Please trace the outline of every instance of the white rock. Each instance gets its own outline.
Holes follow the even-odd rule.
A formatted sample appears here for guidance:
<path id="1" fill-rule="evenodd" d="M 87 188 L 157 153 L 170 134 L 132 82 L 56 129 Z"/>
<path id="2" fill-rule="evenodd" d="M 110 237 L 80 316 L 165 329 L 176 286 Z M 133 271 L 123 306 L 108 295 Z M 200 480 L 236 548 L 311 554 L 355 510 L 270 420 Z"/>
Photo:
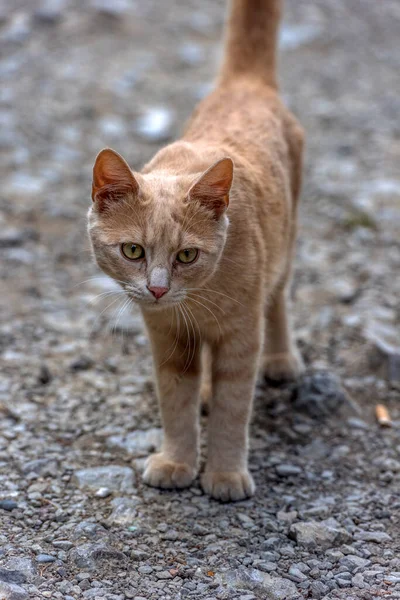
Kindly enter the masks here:
<path id="1" fill-rule="evenodd" d="M 320 34 L 320 29 L 312 25 L 286 25 L 284 24 L 280 30 L 279 47 L 283 50 L 292 50 L 311 42 L 318 38 Z"/>
<path id="2" fill-rule="evenodd" d="M 36 177 L 27 173 L 21 172 L 17 172 L 9 178 L 5 185 L 7 192 L 13 194 L 36 195 L 42 192 L 45 185 L 45 181 L 41 178 Z"/>
<path id="3" fill-rule="evenodd" d="M 160 447 L 162 439 L 162 430 L 159 428 L 154 428 L 147 430 L 137 430 L 125 436 L 111 436 L 107 441 L 107 446 L 112 447 L 118 447 L 125 450 L 131 454 L 146 453 L 152 452 Z"/>
<path id="4" fill-rule="evenodd" d="M 116 115 L 106 115 L 99 120 L 98 125 L 100 130 L 103 135 L 112 138 L 117 138 L 123 136 L 126 130 L 125 124 L 122 118 Z"/>
<path id="5" fill-rule="evenodd" d="M 96 467 L 78 470 L 74 474 L 74 481 L 76 485 L 81 488 L 87 488 L 96 491 L 101 487 L 105 487 L 113 491 L 121 491 L 129 493 L 133 491 L 134 479 L 134 474 L 132 469 L 128 467 L 123 467 L 115 465 L 109 465 L 107 466 Z"/>
<path id="6" fill-rule="evenodd" d="M 136 3 L 131 0 L 90 0 L 90 3 L 93 8 L 99 12 L 108 15 L 117 17 L 122 16 L 130 11 L 135 8 Z"/>
<path id="7" fill-rule="evenodd" d="M 203 47 L 199 44 L 192 42 L 187 42 L 182 45 L 178 50 L 178 55 L 181 61 L 184 65 L 193 66 L 197 66 L 204 62 L 205 58 L 205 53 Z"/>
<path id="8" fill-rule="evenodd" d="M 135 129 L 139 135 L 148 141 L 157 142 L 168 140 L 171 136 L 174 119 L 172 111 L 165 107 L 154 107 L 148 109 L 136 122 Z"/>
<path id="9" fill-rule="evenodd" d="M 111 501 L 111 505 L 113 508 L 113 510 L 109 517 L 109 523 L 112 524 L 127 525 L 131 524 L 138 513 L 138 506 L 141 502 L 139 498 L 134 496 L 127 498 L 122 497 L 120 498 L 115 498 Z"/>

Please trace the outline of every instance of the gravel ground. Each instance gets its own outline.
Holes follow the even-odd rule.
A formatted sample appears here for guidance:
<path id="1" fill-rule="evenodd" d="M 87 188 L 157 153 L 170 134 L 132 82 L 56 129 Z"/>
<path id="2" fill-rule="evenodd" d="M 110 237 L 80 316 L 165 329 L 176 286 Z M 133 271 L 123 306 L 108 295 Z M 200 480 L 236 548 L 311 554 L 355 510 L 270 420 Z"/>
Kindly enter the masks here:
<path id="1" fill-rule="evenodd" d="M 160 442 L 160 424 L 151 375 L 151 357 L 139 314 L 124 310 L 115 287 L 92 265 L 85 232 L 85 216 L 90 196 L 91 169 L 96 153 L 107 144 L 121 152 L 136 169 L 166 141 L 176 136 L 195 103 L 208 91 L 219 56 L 224 7 L 222 0 L 109 1 L 93 0 L 1 0 L 0 5 L 0 141 L 1 209 L 0 444 L 0 600 L 103 599 L 252 599 L 400 598 L 400 347 L 400 177 L 400 54 L 398 50 L 400 8 L 398 0 L 288 0 L 281 40 L 281 72 L 285 98 L 308 131 L 308 151 L 293 292 L 294 322 L 309 372 L 297 386 L 275 389 L 259 385 L 256 396 L 250 463 L 258 488 L 254 499 L 225 506 L 204 496 L 198 484 L 182 492 L 163 492 L 143 486 L 140 475 L 144 459 Z M 376 403 L 384 403 L 391 412 L 393 427 L 380 428 L 373 417 Z"/>

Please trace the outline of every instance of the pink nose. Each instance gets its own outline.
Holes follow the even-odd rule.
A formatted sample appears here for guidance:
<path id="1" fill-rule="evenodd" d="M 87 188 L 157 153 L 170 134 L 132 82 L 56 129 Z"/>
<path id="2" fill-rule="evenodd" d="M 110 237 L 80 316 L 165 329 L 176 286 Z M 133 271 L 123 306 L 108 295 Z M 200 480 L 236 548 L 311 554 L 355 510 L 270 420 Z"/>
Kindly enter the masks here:
<path id="1" fill-rule="evenodd" d="M 153 294 L 156 299 L 158 299 L 160 298 L 168 292 L 169 288 L 165 287 L 158 287 L 148 286 L 148 290 Z"/>

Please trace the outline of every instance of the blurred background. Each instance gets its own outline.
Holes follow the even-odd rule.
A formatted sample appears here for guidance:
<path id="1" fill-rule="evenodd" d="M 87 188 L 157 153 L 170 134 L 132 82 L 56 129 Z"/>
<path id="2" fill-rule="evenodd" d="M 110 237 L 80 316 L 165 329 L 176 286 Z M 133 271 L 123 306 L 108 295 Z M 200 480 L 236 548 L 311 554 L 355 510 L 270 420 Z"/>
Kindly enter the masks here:
<path id="1" fill-rule="evenodd" d="M 162 145 L 178 136 L 195 104 L 211 89 L 220 58 L 225 2 L 221 0 L 109 0 L 0 0 L 0 246 L 1 250 L 0 403 L 0 449 L 5 495 L 35 501 L 35 493 L 66 504 L 72 519 L 82 519 L 90 504 L 88 497 L 68 486 L 77 467 L 124 461 L 139 468 L 141 459 L 159 442 L 159 425 L 151 376 L 150 354 L 139 315 L 123 309 L 114 287 L 93 265 L 85 232 L 86 213 L 90 204 L 91 172 L 96 154 L 107 145 L 120 152 L 134 169 L 139 169 Z M 368 435 L 370 458 L 394 451 L 399 442 L 394 429 L 384 443 L 373 428 L 375 403 L 388 404 L 394 421 L 400 420 L 400 167 L 400 5 L 398 0 L 288 0 L 280 36 L 280 76 L 283 98 L 307 130 L 307 153 L 293 289 L 293 314 L 297 339 L 309 368 L 335 371 L 360 411 L 346 420 L 335 416 L 325 439 L 340 438 L 343 425 L 356 442 Z M 271 391 L 272 412 L 265 416 L 265 390 L 260 390 L 253 433 L 262 440 L 271 426 L 295 440 L 311 426 L 304 416 L 297 431 L 285 420 L 285 404 Z M 25 464 L 44 457 L 58 465 L 44 488 L 32 488 L 28 475 L 43 467 Z M 369 466 L 357 459 L 348 471 L 366 474 Z M 335 485 L 335 476 L 327 474 L 326 485 Z M 386 484 L 376 466 L 376 483 Z M 10 470 L 10 456 L 18 468 Z M 95 507 L 107 511 L 106 504 Z"/>

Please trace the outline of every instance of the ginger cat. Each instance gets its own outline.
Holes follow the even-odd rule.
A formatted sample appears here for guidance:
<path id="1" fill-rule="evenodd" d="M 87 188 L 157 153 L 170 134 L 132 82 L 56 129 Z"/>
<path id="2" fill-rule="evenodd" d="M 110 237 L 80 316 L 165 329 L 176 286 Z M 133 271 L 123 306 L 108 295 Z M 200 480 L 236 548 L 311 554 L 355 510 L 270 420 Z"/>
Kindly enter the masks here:
<path id="1" fill-rule="evenodd" d="M 303 131 L 278 97 L 275 70 L 276 40 L 281 8 L 279 0 L 233 0 L 227 31 L 225 58 L 215 90 L 197 107 L 181 140 L 160 150 L 140 173 L 132 172 L 125 160 L 111 149 L 102 149 L 95 162 L 93 178 L 93 203 L 89 213 L 89 232 L 96 261 L 103 271 L 119 282 L 128 295 L 140 305 L 151 342 L 164 437 L 162 450 L 148 459 L 143 478 L 147 484 L 163 488 L 181 488 L 191 485 L 199 468 L 199 403 L 202 367 L 212 369 L 202 374 L 211 398 L 208 421 L 208 456 L 201 482 L 205 492 L 222 501 L 240 500 L 253 495 L 255 487 L 248 469 L 248 430 L 254 390 L 259 366 L 265 376 L 274 379 L 297 377 L 303 365 L 291 339 L 287 313 L 287 294 L 296 228 L 296 212 L 301 180 Z"/>

